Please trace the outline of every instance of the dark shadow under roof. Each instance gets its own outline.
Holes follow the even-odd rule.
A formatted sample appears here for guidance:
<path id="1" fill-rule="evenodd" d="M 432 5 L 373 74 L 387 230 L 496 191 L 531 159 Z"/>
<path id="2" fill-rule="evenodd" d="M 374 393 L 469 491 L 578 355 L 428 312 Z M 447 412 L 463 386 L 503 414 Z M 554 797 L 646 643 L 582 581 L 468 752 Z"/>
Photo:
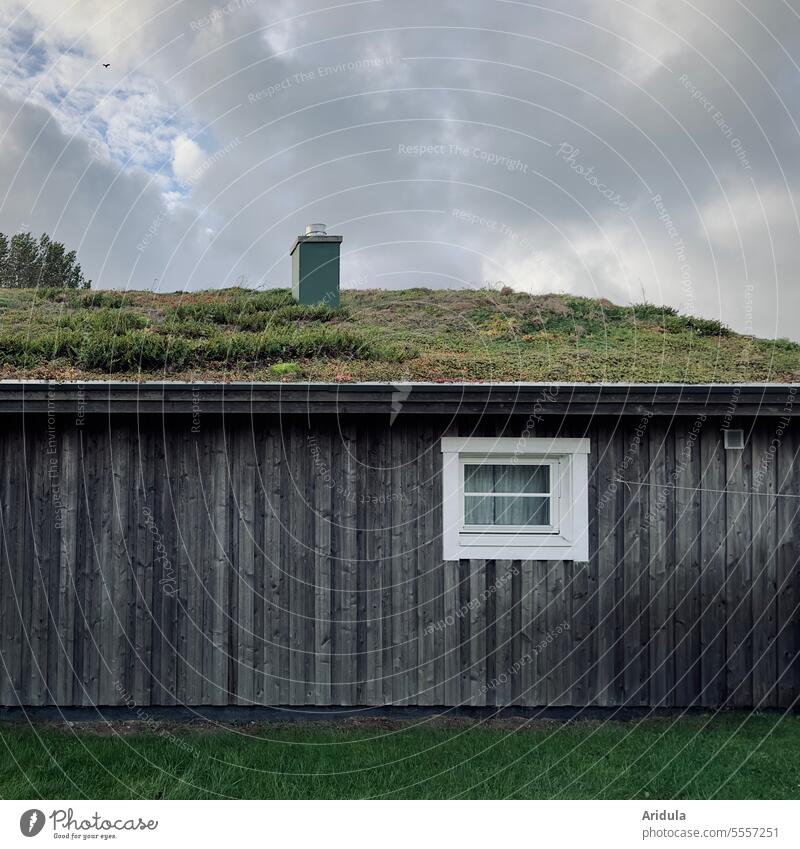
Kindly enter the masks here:
<path id="1" fill-rule="evenodd" d="M 271 383 L 77 382 L 2 381 L 0 385 L 0 413 L 190 414 L 194 412 L 234 414 L 276 413 L 419 415 L 441 414 L 500 415 L 673 415 L 800 416 L 800 403 L 795 404 L 800 384 L 545 384 L 531 383 L 497 384 Z"/>

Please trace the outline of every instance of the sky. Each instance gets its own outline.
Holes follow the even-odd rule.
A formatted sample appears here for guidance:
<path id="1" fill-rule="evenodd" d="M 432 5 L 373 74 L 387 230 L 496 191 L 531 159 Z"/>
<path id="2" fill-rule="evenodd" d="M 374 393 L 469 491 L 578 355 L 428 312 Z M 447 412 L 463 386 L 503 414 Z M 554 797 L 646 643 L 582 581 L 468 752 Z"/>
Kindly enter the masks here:
<path id="1" fill-rule="evenodd" d="M 177 290 L 289 286 L 291 242 L 311 222 L 326 222 L 329 233 L 342 234 L 342 288 L 509 287 L 534 294 L 568 293 L 628 304 L 644 300 L 725 322 L 739 332 L 798 340 L 800 228 L 796 191 L 800 161 L 800 1 L 552 0 L 421 0 L 166 2 L 101 0 L 2 0 L 0 15 L 0 232 L 46 232 L 75 250 L 94 288 Z"/>

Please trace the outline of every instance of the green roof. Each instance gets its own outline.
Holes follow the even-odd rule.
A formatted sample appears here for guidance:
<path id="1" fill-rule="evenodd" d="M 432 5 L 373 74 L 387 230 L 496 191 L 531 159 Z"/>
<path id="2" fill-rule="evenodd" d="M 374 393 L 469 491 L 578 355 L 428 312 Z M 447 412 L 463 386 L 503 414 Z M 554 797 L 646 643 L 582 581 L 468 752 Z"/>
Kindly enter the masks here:
<path id="1" fill-rule="evenodd" d="M 342 291 L 341 308 L 305 307 L 293 304 L 289 291 L 232 289 L 179 293 L 8 289 L 0 292 L 0 377 L 66 380 L 91 379 L 249 380 L 496 382 L 520 381 L 680 383 L 796 382 L 800 377 L 800 345 L 787 340 L 765 340 L 736 334 L 717 321 L 680 315 L 674 309 L 647 304 L 620 307 L 608 301 L 561 295 L 529 295 L 512 291 L 411 289 Z"/>

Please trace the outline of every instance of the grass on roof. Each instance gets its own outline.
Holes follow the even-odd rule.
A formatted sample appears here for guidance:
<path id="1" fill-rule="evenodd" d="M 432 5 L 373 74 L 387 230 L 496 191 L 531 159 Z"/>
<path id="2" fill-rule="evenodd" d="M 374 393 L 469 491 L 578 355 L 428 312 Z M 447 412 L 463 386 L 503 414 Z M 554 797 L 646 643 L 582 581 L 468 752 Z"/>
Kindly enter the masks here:
<path id="1" fill-rule="evenodd" d="M 786 340 L 763 340 L 736 334 L 717 321 L 680 315 L 672 308 L 646 304 L 623 307 L 606 301 L 563 295 L 530 295 L 503 290 L 367 290 L 343 292 L 340 309 L 294 305 L 289 291 L 232 289 L 169 294 L 41 289 L 37 290 L 0 290 L 0 377 L 66 380 L 113 378 L 191 380 L 425 381 L 786 382 L 800 380 L 800 345 Z"/>

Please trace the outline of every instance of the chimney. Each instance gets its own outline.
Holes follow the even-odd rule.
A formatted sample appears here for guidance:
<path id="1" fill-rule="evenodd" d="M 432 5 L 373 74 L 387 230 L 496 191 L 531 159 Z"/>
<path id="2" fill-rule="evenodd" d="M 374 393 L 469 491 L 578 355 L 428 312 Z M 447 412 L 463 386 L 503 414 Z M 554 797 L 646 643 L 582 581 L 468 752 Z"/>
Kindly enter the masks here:
<path id="1" fill-rule="evenodd" d="M 327 235 L 324 224 L 311 224 L 306 227 L 305 234 L 297 237 L 290 253 L 292 260 L 292 292 L 295 302 L 304 305 L 322 305 L 336 308 L 339 304 L 340 272 L 340 245 L 343 237 Z"/>

